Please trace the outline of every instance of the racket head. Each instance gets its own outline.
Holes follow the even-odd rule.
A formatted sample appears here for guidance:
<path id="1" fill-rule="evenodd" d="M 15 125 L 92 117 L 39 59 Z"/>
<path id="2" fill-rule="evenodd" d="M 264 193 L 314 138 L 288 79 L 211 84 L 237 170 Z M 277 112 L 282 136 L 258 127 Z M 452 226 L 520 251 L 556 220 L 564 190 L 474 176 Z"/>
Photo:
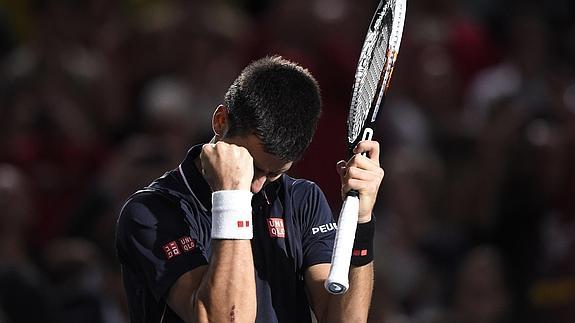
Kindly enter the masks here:
<path id="1" fill-rule="evenodd" d="M 352 151 L 359 141 L 368 140 L 372 138 L 379 109 L 384 99 L 391 80 L 401 41 L 406 9 L 406 0 L 381 0 L 377 8 L 371 22 L 361 51 L 355 76 L 347 122 L 347 134 L 349 154 L 352 155 Z"/>

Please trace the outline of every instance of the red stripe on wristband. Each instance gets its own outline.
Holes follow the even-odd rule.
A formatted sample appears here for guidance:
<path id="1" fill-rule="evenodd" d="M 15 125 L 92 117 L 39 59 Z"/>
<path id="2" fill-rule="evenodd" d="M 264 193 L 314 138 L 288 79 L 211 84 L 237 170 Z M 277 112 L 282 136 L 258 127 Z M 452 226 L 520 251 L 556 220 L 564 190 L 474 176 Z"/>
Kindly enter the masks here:
<path id="1" fill-rule="evenodd" d="M 250 225 L 250 221 L 237 221 L 237 226 L 238 228 L 249 227 Z"/>
<path id="2" fill-rule="evenodd" d="M 364 223 L 358 224 L 356 231 L 353 249 L 352 251 L 351 264 L 355 266 L 363 266 L 368 264 L 373 261 L 373 243 L 375 231 L 375 217 L 372 216 L 371 222 Z"/>

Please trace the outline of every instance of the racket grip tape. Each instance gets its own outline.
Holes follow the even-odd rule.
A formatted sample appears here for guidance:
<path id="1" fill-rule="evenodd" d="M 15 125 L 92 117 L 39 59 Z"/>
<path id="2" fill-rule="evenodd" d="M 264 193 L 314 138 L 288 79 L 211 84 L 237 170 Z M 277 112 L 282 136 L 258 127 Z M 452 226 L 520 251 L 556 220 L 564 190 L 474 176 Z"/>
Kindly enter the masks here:
<path id="1" fill-rule="evenodd" d="M 334 294 L 343 294 L 349 289 L 349 278 L 348 278 L 353 247 L 358 218 L 359 206 L 359 197 L 348 195 L 343 204 L 338 221 L 338 226 L 332 256 L 330 271 L 324 286 L 329 293 Z"/>

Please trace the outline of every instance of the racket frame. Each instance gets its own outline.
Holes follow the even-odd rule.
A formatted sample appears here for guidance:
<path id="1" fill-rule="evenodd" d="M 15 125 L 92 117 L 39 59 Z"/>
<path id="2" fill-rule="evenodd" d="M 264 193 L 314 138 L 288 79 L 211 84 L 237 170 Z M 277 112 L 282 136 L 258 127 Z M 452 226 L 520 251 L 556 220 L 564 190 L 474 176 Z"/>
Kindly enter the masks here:
<path id="1" fill-rule="evenodd" d="M 348 152 L 351 157 L 355 147 L 361 140 L 372 140 L 379 110 L 384 101 L 389 88 L 402 37 L 406 7 L 406 0 L 381 0 L 373 17 L 361 51 L 355 78 L 347 123 L 348 129 Z M 349 288 L 349 270 L 359 211 L 359 192 L 350 190 L 343 203 L 338 222 L 329 275 L 323 286 L 330 294 L 340 295 L 346 293 Z M 369 107 L 360 118 L 359 123 L 356 117 L 358 104 L 363 103 L 359 100 L 365 100 L 361 92 L 361 86 L 365 83 L 372 64 L 382 63 L 375 61 L 373 56 L 382 37 L 386 14 L 393 10 L 391 27 L 383 64 L 374 94 L 369 100 Z"/>

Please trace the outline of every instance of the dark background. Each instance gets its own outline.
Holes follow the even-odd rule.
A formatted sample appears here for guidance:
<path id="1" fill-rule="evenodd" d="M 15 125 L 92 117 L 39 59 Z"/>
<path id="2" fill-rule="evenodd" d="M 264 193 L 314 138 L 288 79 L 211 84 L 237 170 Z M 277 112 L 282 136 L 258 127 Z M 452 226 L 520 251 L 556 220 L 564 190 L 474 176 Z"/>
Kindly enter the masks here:
<path id="1" fill-rule="evenodd" d="M 324 110 L 317 134 L 305 157 L 289 174 L 314 180 L 323 188 L 335 212 L 340 209 L 339 180 L 334 169 L 337 160 L 345 158 L 345 120 L 358 55 L 377 0 L 259 0 L 215 1 L 184 0 L 0 0 L 0 323 L 35 322 L 126 322 L 126 309 L 113 243 L 115 219 L 123 202 L 131 192 L 178 165 L 190 145 L 211 139 L 210 116 L 232 81 L 246 63 L 265 55 L 280 54 L 310 69 L 321 84 Z M 371 322 L 479 322 L 575 322 L 575 6 L 573 1 L 409 0 L 404 36 L 394 79 L 376 134 L 382 146 L 382 164 L 387 173 L 377 206 L 376 279 Z"/>

